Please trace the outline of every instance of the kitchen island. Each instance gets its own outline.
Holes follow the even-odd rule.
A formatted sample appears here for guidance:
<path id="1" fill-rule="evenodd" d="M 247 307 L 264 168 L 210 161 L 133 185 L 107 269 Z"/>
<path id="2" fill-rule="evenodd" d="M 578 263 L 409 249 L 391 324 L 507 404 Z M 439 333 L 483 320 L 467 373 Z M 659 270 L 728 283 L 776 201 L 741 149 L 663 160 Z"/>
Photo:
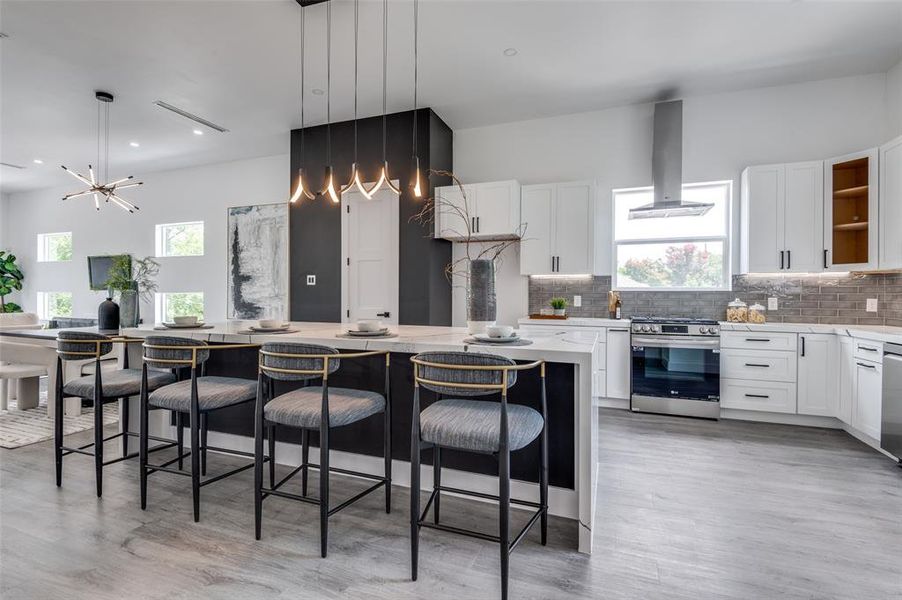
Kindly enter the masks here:
<path id="1" fill-rule="evenodd" d="M 385 350 L 391 351 L 393 482 L 399 485 L 409 485 L 409 448 L 413 382 L 412 355 L 426 351 L 458 351 L 491 353 L 526 362 L 541 359 L 547 362 L 546 379 L 548 403 L 549 449 L 549 512 L 578 522 L 580 552 L 591 553 L 594 512 L 596 426 L 591 395 L 592 354 L 595 340 L 588 336 L 556 333 L 529 335 L 533 344 L 522 346 L 490 346 L 467 343 L 468 334 L 464 328 L 421 326 L 390 326 L 396 337 L 376 339 L 337 337 L 348 329 L 348 324 L 300 322 L 291 323 L 292 334 L 242 334 L 253 322 L 231 321 L 205 329 L 184 329 L 156 330 L 151 326 L 122 330 L 122 335 L 143 337 L 154 335 L 185 337 L 213 343 L 299 342 L 334 346 L 342 351 Z M 336 431 L 331 440 L 333 466 L 381 473 L 381 423 L 362 422 Z M 450 486 L 497 494 L 497 462 L 493 457 L 449 452 L 443 458 L 443 476 Z M 209 445 L 245 451 L 253 450 L 253 405 L 247 404 L 210 414 Z M 538 499 L 539 450 L 538 441 L 511 456 L 512 496 L 532 500 Z M 384 373 L 378 356 L 370 361 L 345 361 L 330 379 L 331 385 L 380 390 Z M 212 353 L 207 368 L 207 374 L 257 378 L 257 350 L 239 349 Z M 521 373 L 509 396 L 511 402 L 539 407 L 540 376 L 537 370 Z M 297 431 L 277 432 L 277 461 L 296 467 L 301 457 Z M 153 411 L 150 431 L 174 438 L 174 429 L 166 411 Z M 129 346 L 131 365 L 140 364 L 140 345 Z M 428 463 L 432 462 L 428 452 L 424 454 L 423 482 L 430 480 Z M 137 432 L 137 410 L 132 410 L 130 428 Z M 432 401 L 431 392 L 423 392 L 424 406 Z M 317 461 L 316 450 L 311 447 L 311 460 Z"/>

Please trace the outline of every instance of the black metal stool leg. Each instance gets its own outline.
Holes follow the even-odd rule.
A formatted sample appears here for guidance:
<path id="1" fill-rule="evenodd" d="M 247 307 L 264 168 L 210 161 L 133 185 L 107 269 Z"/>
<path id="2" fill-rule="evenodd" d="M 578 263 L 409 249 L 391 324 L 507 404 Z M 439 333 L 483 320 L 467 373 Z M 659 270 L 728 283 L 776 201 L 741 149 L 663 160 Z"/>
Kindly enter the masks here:
<path id="1" fill-rule="evenodd" d="M 191 472 L 194 521 L 198 523 L 200 512 L 200 462 L 199 441 L 200 418 L 197 395 L 196 378 L 192 373 L 192 397 L 190 417 L 191 455 Z"/>
<path id="2" fill-rule="evenodd" d="M 124 397 L 120 399 L 122 421 L 121 422 L 122 431 L 121 446 L 122 456 L 128 456 L 129 437 L 128 433 L 129 431 L 130 412 L 129 414 L 130 404 L 130 397 Z"/>
<path id="3" fill-rule="evenodd" d="M 540 439 L 541 464 L 540 483 L 540 502 L 542 513 L 540 519 L 541 545 L 547 545 L 548 513 L 548 452 L 547 425 L 543 425 L 543 428 Z"/>
<path id="4" fill-rule="evenodd" d="M 64 400 L 62 391 L 64 374 L 64 368 L 61 359 L 57 360 L 57 372 L 55 386 L 54 427 L 55 462 L 56 472 L 56 485 L 61 487 L 62 469 L 62 455 L 64 415 Z"/>
<path id="5" fill-rule="evenodd" d="M 94 410 L 94 448 L 96 491 L 97 497 L 101 497 L 103 485 L 102 477 L 103 465 L 103 413 L 102 390 L 99 359 L 95 365 Z"/>
<path id="6" fill-rule="evenodd" d="M 183 413 L 177 411 L 176 416 L 176 424 L 177 432 L 176 430 L 177 448 L 178 458 L 177 465 L 179 470 L 183 469 L 184 440 L 183 417 Z"/>
<path id="7" fill-rule="evenodd" d="M 433 487 L 435 492 L 435 496 L 433 504 L 434 508 L 434 523 L 438 525 L 440 518 L 440 502 L 441 494 L 439 490 L 441 483 L 441 448 L 437 445 L 435 445 L 433 451 Z"/>
<path id="8" fill-rule="evenodd" d="M 261 492 L 263 477 L 263 427 L 262 374 L 258 377 L 257 399 L 255 409 L 255 450 L 254 455 L 255 459 L 254 468 L 255 502 L 255 539 L 261 540 L 262 518 L 262 490 Z"/>
<path id="9" fill-rule="evenodd" d="M 508 596 L 509 566 L 510 551 L 509 546 L 510 488 L 509 453 L 505 447 L 499 453 L 499 506 L 500 518 L 499 529 L 500 545 L 502 600 L 507 600 Z"/>
<path id="10" fill-rule="evenodd" d="M 386 356 L 385 383 L 384 440 L 384 475 L 386 479 L 385 486 L 385 510 L 387 514 L 391 514 L 392 463 L 392 446 L 391 423 L 392 418 L 391 411 L 390 380 L 390 373 L 388 356 Z"/>
<path id="11" fill-rule="evenodd" d="M 270 487 L 275 487 L 275 448 L 276 444 L 275 433 L 276 429 L 275 424 L 270 424 L 267 429 L 269 465 L 269 473 Z"/>
<path id="12" fill-rule="evenodd" d="M 306 429 L 302 429 L 301 435 L 302 451 L 302 465 L 308 465 L 309 461 L 309 431 Z M 302 496 L 307 496 L 308 484 L 308 476 L 309 468 L 305 466 L 302 470 Z"/>
<path id="13" fill-rule="evenodd" d="M 142 369 L 142 385 L 140 399 L 140 408 L 139 447 L 141 509 L 146 510 L 147 488 L 148 441 L 149 413 L 147 393 L 147 368 L 145 364 Z"/>
<path id="14" fill-rule="evenodd" d="M 201 472 L 202 475 L 206 475 L 207 467 L 207 434 L 208 428 L 207 424 L 208 420 L 208 414 L 203 412 L 200 416 L 200 428 Z"/>
<path id="15" fill-rule="evenodd" d="M 321 555 L 324 559 L 327 555 L 328 541 L 329 485 L 329 438 L 328 415 L 324 415 L 320 429 L 320 500 Z"/>
<path id="16" fill-rule="evenodd" d="M 410 454 L 411 472 L 410 479 L 411 483 L 410 492 L 410 526 L 411 548 L 411 577 L 413 581 L 417 581 L 418 571 L 418 546 L 420 502 L 420 455 L 421 451 L 419 425 L 419 386 L 415 386 L 414 395 L 411 440 L 411 450 Z"/>

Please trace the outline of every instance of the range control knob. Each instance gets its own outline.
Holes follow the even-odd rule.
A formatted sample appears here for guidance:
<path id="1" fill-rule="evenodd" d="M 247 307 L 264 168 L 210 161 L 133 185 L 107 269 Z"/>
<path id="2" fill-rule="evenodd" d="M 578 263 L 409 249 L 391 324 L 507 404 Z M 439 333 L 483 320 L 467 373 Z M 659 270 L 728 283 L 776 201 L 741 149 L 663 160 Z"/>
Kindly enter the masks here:
<path id="1" fill-rule="evenodd" d="M 651 329 L 649 325 L 642 325 L 641 330 L 644 332 L 649 332 Z"/>
<path id="2" fill-rule="evenodd" d="M 707 327 L 703 326 L 702 326 L 700 327 L 699 328 L 699 332 L 702 334 L 706 334 L 710 332 L 710 331 Z"/>
<path id="3" fill-rule="evenodd" d="M 652 325 L 652 331 L 656 333 L 659 333 L 661 329 L 660 325 L 654 324 L 656 325 Z"/>

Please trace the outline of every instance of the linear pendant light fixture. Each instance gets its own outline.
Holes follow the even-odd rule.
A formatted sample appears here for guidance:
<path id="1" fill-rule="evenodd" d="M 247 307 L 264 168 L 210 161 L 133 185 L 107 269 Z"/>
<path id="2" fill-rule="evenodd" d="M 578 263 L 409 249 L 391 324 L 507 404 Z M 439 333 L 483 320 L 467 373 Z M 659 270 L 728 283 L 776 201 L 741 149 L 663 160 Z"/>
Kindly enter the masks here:
<path id="1" fill-rule="evenodd" d="M 383 0 L 383 78 L 382 95 L 383 103 L 382 130 L 383 166 L 378 181 L 374 186 L 371 193 L 374 193 L 380 189 L 383 183 L 394 193 L 400 195 L 402 190 L 393 185 L 389 172 L 386 149 L 387 131 L 386 123 L 387 101 L 387 42 L 388 20 L 388 0 Z"/>
<path id="2" fill-rule="evenodd" d="M 414 83 L 413 106 L 413 163 L 412 167 L 413 177 L 413 193 L 416 198 L 422 198 L 421 178 L 417 148 L 417 120 L 418 122 L 417 107 L 418 71 L 418 0 L 414 0 L 413 4 L 414 16 Z"/>
<path id="3" fill-rule="evenodd" d="M 92 165 L 88 166 L 89 178 L 62 165 L 62 169 L 89 187 L 83 191 L 65 195 L 62 200 L 66 200 L 92 194 L 96 211 L 100 209 L 100 196 L 104 196 L 107 202 L 112 202 L 129 213 L 133 213 L 138 207 L 118 195 L 119 190 L 143 185 L 143 182 L 131 182 L 132 176 L 104 184 L 98 182 L 109 177 L 109 108 L 114 99 L 113 95 L 107 92 L 95 91 L 95 97 L 98 101 L 97 142 L 97 158 L 98 172 L 96 178 Z M 104 159 L 101 163 L 101 137 L 103 138 Z M 101 134 L 101 122 L 103 118 L 103 136 Z"/>
<path id="4" fill-rule="evenodd" d="M 327 33 L 326 37 L 327 45 L 327 151 L 327 165 L 325 171 L 325 188 L 320 194 L 330 196 L 333 203 L 340 203 L 339 193 L 336 189 L 332 164 L 331 141 L 331 15 L 332 1 L 327 3 Z"/>
<path id="5" fill-rule="evenodd" d="M 305 69 L 305 8 L 302 4 L 300 12 L 300 106 L 301 132 L 300 165 L 298 169 L 296 187 L 294 192 L 290 198 L 289 202 L 293 203 L 300 199 L 302 196 L 310 200 L 315 199 L 315 194 L 309 190 L 304 181 L 304 171 L 303 166 L 305 158 L 304 147 L 305 149 L 305 121 L 304 117 Z"/>

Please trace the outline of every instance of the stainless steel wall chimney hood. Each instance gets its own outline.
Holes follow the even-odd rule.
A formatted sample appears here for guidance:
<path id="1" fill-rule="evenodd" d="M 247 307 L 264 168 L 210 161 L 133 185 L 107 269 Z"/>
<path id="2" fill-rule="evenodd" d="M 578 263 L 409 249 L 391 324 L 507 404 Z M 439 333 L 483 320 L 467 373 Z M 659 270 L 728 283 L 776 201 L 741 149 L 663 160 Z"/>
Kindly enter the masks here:
<path id="1" fill-rule="evenodd" d="M 681 216 L 697 216 L 705 214 L 714 206 L 710 203 L 682 202 L 681 198 L 682 184 L 682 100 L 655 103 L 652 164 L 654 193 L 654 203 L 629 210 L 629 219 L 674 217 Z"/>

